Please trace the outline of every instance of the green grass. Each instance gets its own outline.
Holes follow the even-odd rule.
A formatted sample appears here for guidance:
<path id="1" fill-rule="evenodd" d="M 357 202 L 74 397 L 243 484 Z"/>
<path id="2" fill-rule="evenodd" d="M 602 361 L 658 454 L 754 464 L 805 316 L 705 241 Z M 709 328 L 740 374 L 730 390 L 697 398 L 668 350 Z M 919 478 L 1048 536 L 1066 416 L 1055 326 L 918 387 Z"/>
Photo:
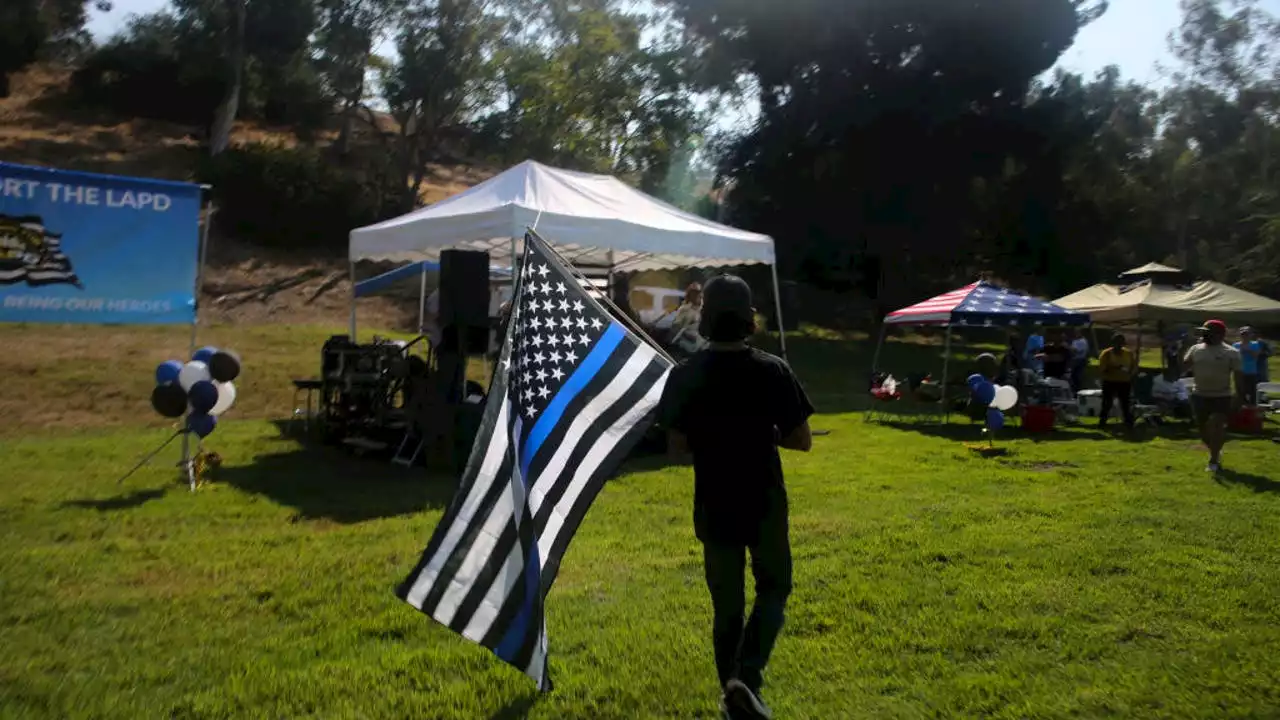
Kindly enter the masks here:
<path id="1" fill-rule="evenodd" d="M 192 494 L 176 482 L 176 449 L 118 487 L 115 479 L 166 436 L 163 427 L 107 426 L 0 438 L 0 718 L 110 718 L 713 718 L 716 698 L 709 637 L 710 611 L 691 523 L 691 472 L 640 458 L 604 489 L 571 547 L 547 607 L 555 692 L 538 699 L 523 676 L 394 598 L 393 589 L 414 564 L 451 493 L 450 480 L 283 440 L 271 422 L 252 419 L 225 423 L 207 443 L 226 459 L 211 484 Z M 1234 438 L 1225 456 L 1230 470 L 1216 481 L 1203 471 L 1204 451 L 1179 427 L 1131 443 L 1084 427 L 1035 440 L 1008 433 L 1006 458 L 980 459 L 962 445 L 979 434 L 965 423 L 941 428 L 868 425 L 851 412 L 865 380 L 866 344 L 808 338 L 795 343 L 795 362 L 823 410 L 813 454 L 787 456 L 796 580 L 785 629 L 769 669 L 767 695 L 779 718 L 1073 717 L 1160 718 L 1274 717 L 1280 695 L 1280 479 L 1273 442 Z M 933 352 L 902 342 L 890 350 L 895 365 L 932 364 Z"/>

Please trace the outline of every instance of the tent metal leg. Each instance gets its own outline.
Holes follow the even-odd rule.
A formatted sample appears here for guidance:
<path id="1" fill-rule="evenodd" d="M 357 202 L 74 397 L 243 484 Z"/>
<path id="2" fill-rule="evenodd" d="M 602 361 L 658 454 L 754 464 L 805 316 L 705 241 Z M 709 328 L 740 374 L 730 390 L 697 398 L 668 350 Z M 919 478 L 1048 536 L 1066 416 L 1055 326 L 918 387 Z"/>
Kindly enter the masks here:
<path id="1" fill-rule="evenodd" d="M 944 344 L 944 362 L 941 380 L 941 400 L 944 410 L 944 424 L 949 422 L 949 407 L 947 395 L 949 364 L 949 360 L 951 353 L 952 326 L 948 325 L 946 332 Z"/>
<path id="2" fill-rule="evenodd" d="M 420 291 L 419 304 L 418 323 L 417 327 L 420 334 L 424 331 L 425 315 L 426 286 L 427 271 L 424 263 L 420 277 Z"/>
<path id="3" fill-rule="evenodd" d="M 878 372 L 878 362 L 885 339 L 887 331 L 887 324 L 882 322 L 879 338 L 873 355 L 873 360 L 871 368 L 872 377 Z"/>
<path id="4" fill-rule="evenodd" d="M 355 343 L 357 339 L 356 300 L 356 285 L 355 260 L 349 260 L 349 276 L 351 288 L 349 328 L 350 342 Z"/>
<path id="5" fill-rule="evenodd" d="M 788 361 L 785 334 L 786 334 L 780 292 L 780 285 L 777 272 L 776 259 L 775 263 L 771 265 L 773 288 L 778 336 L 782 358 Z"/>

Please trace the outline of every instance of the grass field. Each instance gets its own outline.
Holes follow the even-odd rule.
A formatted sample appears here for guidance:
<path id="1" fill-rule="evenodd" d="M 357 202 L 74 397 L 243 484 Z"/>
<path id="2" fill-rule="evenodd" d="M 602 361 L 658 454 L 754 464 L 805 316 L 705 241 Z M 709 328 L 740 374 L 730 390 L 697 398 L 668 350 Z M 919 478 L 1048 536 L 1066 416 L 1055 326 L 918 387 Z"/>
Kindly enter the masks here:
<path id="1" fill-rule="evenodd" d="M 0 419 L 0 718 L 115 718 L 712 718 L 716 707 L 707 598 L 690 521 L 691 472 L 640 457 L 605 488 L 567 555 L 547 610 L 556 692 L 536 698 L 528 681 L 483 650 L 452 635 L 393 597 L 452 493 L 449 478 L 362 460 L 283 438 L 270 418 L 288 414 L 287 378 L 313 373 L 324 328 L 214 328 L 207 340 L 240 348 L 247 358 L 237 422 L 226 422 L 208 442 L 227 462 L 197 494 L 176 483 L 173 452 L 118 487 L 115 478 L 167 435 L 145 405 L 153 365 L 186 345 L 152 332 L 70 336 L 3 327 L 4 364 L 32 368 L 18 379 Z M 1205 453 L 1182 427 L 1127 441 L 1086 427 L 1032 439 L 1009 433 L 1005 458 L 981 459 L 963 448 L 978 432 L 964 422 L 938 427 L 868 425 L 854 412 L 869 356 L 866 344 L 810 336 L 795 343 L 795 363 L 821 410 L 814 453 L 787 456 L 797 583 L 765 691 L 779 718 L 1276 717 L 1280 701 L 1280 485 L 1276 446 L 1265 438 L 1233 439 L 1217 480 L 1203 472 Z M 937 350 L 902 342 L 888 351 L 892 365 L 932 365 Z"/>

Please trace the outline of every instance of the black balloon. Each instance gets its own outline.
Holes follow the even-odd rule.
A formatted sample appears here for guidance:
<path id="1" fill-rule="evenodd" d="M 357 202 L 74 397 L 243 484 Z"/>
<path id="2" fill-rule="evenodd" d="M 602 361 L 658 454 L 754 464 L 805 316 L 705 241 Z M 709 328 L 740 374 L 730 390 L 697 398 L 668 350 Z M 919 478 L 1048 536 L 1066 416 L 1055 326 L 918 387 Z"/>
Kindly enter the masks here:
<path id="1" fill-rule="evenodd" d="M 220 350 L 209 359 L 208 366 L 211 376 L 216 382 L 231 382 L 239 376 L 241 369 L 240 357 L 234 352 L 229 350 Z"/>
<path id="2" fill-rule="evenodd" d="M 151 398 L 152 407 L 161 415 L 170 418 L 176 418 L 181 416 L 186 412 L 188 401 L 186 392 L 176 383 L 171 382 L 159 385 L 154 389 Z"/>

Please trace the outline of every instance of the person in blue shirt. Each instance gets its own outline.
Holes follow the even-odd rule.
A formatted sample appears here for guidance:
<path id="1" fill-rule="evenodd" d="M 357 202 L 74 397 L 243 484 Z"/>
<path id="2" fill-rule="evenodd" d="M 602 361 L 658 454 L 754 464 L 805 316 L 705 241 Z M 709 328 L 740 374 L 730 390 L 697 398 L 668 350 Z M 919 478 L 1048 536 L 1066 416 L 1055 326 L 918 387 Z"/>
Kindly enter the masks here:
<path id="1" fill-rule="evenodd" d="M 1045 340 L 1041 328 L 1037 326 L 1033 329 L 1028 337 L 1023 350 L 1024 354 L 1024 359 L 1023 366 L 1034 370 L 1037 375 L 1043 375 L 1043 362 L 1042 358 L 1038 357 L 1042 352 L 1045 346 Z"/>
<path id="2" fill-rule="evenodd" d="M 1252 328 L 1246 326 L 1240 329 L 1240 341 L 1232 345 L 1241 355 L 1241 370 L 1236 385 L 1239 397 L 1242 403 L 1249 405 L 1255 404 L 1257 386 L 1259 382 L 1259 369 L 1263 354 L 1263 345 L 1258 339 Z"/>

